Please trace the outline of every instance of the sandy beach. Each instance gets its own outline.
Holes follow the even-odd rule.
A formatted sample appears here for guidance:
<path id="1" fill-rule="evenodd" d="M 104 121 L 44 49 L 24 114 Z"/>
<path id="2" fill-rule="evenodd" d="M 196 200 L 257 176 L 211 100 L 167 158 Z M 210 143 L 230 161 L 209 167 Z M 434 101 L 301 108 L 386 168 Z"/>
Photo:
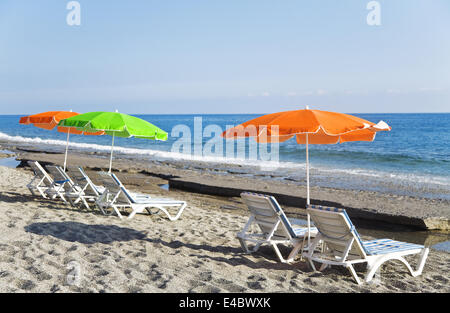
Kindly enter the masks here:
<path id="1" fill-rule="evenodd" d="M 167 292 L 171 293 L 188 292 L 294 292 L 450 292 L 450 254 L 432 249 L 421 276 L 413 278 L 397 261 L 387 263 L 381 269 L 377 279 L 372 283 L 358 286 L 345 269 L 333 267 L 321 273 L 312 271 L 305 261 L 299 260 L 291 265 L 279 263 L 271 247 L 262 247 L 258 253 L 249 255 L 242 252 L 236 234 L 244 225 L 248 218 L 239 197 L 221 197 L 161 188 L 157 185 L 165 182 L 159 177 L 148 176 L 138 184 L 127 182 L 127 174 L 117 173 L 130 190 L 187 201 L 188 205 L 180 219 L 171 223 L 163 214 L 139 214 L 132 220 L 121 220 L 115 216 L 103 216 L 99 210 L 90 211 L 65 205 L 60 201 L 54 201 L 32 196 L 26 186 L 33 176 L 28 168 L 13 169 L 0 166 L 0 261 L 0 292 Z M 357 269 L 361 275 L 365 272 L 363 266 Z M 72 274 L 76 271 L 79 275 L 77 281 Z"/>

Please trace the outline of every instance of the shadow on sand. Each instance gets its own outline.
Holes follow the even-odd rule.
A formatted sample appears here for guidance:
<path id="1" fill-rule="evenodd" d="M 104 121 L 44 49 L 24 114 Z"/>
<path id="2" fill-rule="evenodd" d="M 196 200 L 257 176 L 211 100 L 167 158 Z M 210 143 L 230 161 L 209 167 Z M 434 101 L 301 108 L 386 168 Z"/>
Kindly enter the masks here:
<path id="1" fill-rule="evenodd" d="M 34 223 L 25 227 L 25 231 L 39 235 L 47 236 L 51 236 L 55 238 L 71 242 L 78 242 L 84 244 L 91 244 L 98 243 L 107 244 L 118 241 L 122 242 L 136 240 L 142 240 L 147 237 L 147 233 L 128 228 L 121 227 L 113 225 L 92 225 L 75 222 L 46 222 L 44 223 Z"/>

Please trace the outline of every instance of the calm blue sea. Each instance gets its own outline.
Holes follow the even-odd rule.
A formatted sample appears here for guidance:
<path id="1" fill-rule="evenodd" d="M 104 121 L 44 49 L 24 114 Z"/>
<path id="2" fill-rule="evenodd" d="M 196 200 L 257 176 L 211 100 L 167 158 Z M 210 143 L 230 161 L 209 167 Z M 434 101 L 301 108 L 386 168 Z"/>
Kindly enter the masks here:
<path id="1" fill-rule="evenodd" d="M 397 194 L 450 199 L 450 113 L 442 114 L 353 114 L 376 123 L 382 119 L 392 127 L 392 131 L 378 133 L 374 142 L 355 142 L 332 145 L 310 145 L 311 181 L 312 185 L 371 190 Z M 189 130 L 193 139 L 194 131 L 194 117 L 201 117 L 202 125 L 201 132 L 207 127 L 215 131 L 224 130 L 230 126 L 237 125 L 259 115 L 135 115 L 167 131 L 170 139 L 164 142 L 132 138 L 128 139 L 116 138 L 117 153 L 124 155 L 137 155 L 141 158 L 158 159 L 182 159 L 188 156 L 172 151 L 174 145 L 180 138 L 171 136 L 173 130 Z M 0 141 L 20 142 L 38 145 L 61 146 L 65 145 L 66 135 L 55 131 L 42 130 L 35 127 L 18 124 L 19 116 L 0 116 Z M 286 179 L 303 185 L 305 178 L 305 146 L 297 144 L 294 139 L 280 144 L 279 156 L 280 166 L 273 171 L 272 179 Z M 111 143 L 111 136 L 83 136 L 71 135 L 71 148 L 109 151 Z M 222 158 L 226 152 L 226 144 L 222 141 L 218 141 L 214 150 L 216 154 L 202 159 L 208 162 L 225 162 L 218 156 L 223 148 Z M 202 148 L 212 137 L 204 137 L 202 143 L 194 147 L 194 141 L 190 145 L 191 152 Z M 237 159 L 233 160 L 227 159 L 226 162 L 240 164 L 257 164 L 257 162 L 247 162 Z M 247 150 L 249 150 L 249 141 L 244 139 Z M 267 174 L 271 167 L 260 170 Z"/>

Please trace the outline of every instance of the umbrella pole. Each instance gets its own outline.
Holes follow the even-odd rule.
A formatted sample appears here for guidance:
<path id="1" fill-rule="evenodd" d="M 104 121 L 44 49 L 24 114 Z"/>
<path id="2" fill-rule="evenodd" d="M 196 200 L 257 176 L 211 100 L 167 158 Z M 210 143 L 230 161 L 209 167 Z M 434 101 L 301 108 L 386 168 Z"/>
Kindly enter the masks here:
<path id="1" fill-rule="evenodd" d="M 112 163 L 113 153 L 114 145 L 114 141 L 115 133 L 113 133 L 112 139 L 112 143 L 111 152 L 110 159 L 109 172 L 107 173 L 111 173 Z"/>
<path id="2" fill-rule="evenodd" d="M 307 194 L 306 207 L 308 208 L 310 204 L 310 195 L 309 176 L 309 159 L 308 140 L 308 135 L 306 132 L 306 166 L 307 190 Z M 307 215 L 308 235 L 308 246 L 310 246 L 310 217 L 308 213 Z"/>
<path id="3" fill-rule="evenodd" d="M 64 171 L 66 171 L 67 158 L 68 152 L 69 140 L 70 134 L 70 130 L 68 130 L 67 135 L 66 149 L 65 152 L 64 167 Z"/>

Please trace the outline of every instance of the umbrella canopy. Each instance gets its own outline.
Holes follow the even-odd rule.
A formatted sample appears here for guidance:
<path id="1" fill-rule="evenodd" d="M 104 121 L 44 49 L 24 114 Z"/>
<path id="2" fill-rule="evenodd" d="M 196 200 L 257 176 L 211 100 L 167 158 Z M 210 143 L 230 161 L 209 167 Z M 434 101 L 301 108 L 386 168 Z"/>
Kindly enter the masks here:
<path id="1" fill-rule="evenodd" d="M 298 144 L 306 144 L 308 139 L 308 144 L 335 144 L 339 142 L 358 141 L 373 141 L 377 132 L 391 129 L 385 122 L 381 121 L 377 124 L 371 122 L 348 114 L 315 110 L 304 109 L 302 110 L 288 111 L 270 114 L 259 117 L 227 130 L 222 134 L 226 138 L 253 137 L 259 142 L 283 142 L 295 136 Z M 256 134 L 247 131 L 249 126 L 253 126 L 256 130 Z M 273 133 L 272 125 L 278 128 L 278 133 Z"/>
<path id="2" fill-rule="evenodd" d="M 66 119 L 60 122 L 58 126 L 67 127 L 74 127 L 79 130 L 91 132 L 99 131 L 103 131 L 107 134 L 112 136 L 129 138 L 134 137 L 149 139 L 163 140 L 167 140 L 168 136 L 167 132 L 146 121 L 136 117 L 118 112 L 89 112 Z"/>
<path id="3" fill-rule="evenodd" d="M 75 112 L 69 111 L 48 111 L 50 112 L 45 112 L 37 114 L 26 116 L 21 117 L 19 123 L 26 125 L 32 124 L 36 127 L 44 129 L 50 130 L 54 129 L 57 124 L 58 124 L 60 120 L 68 118 L 80 114 Z M 68 130 L 64 131 L 65 132 Z"/>
<path id="4" fill-rule="evenodd" d="M 128 138 L 133 137 L 156 140 L 161 140 L 165 141 L 168 137 L 168 133 L 154 125 L 142 119 L 129 115 L 117 112 L 90 112 L 68 118 L 59 122 L 58 126 L 65 127 L 73 127 L 78 130 L 88 132 L 103 131 L 104 133 L 112 136 L 112 144 L 110 161 L 109 172 L 111 172 L 112 160 L 114 144 L 114 137 L 119 137 Z"/>
<path id="5" fill-rule="evenodd" d="M 36 127 L 48 130 L 53 130 L 58 124 L 61 120 L 75 116 L 80 114 L 75 112 L 69 111 L 50 111 L 27 116 L 20 117 L 19 123 L 24 125 L 28 125 L 32 124 Z M 67 138 L 65 154 L 64 165 L 64 171 L 66 168 L 67 158 L 69 139 L 70 134 L 98 135 L 102 135 L 104 132 L 84 132 L 72 127 L 57 127 L 58 132 L 67 133 Z"/>
<path id="6" fill-rule="evenodd" d="M 392 128 L 382 121 L 376 124 L 366 120 L 347 114 L 317 110 L 311 110 L 307 107 L 303 110 L 297 110 L 274 113 L 262 116 L 251 120 L 225 131 L 222 136 L 229 139 L 252 137 L 258 142 L 263 143 L 283 142 L 292 138 L 295 136 L 297 143 L 306 145 L 306 166 L 307 188 L 307 199 L 306 204 L 310 206 L 309 162 L 308 144 L 333 144 L 354 141 L 373 141 L 378 131 L 390 131 Z M 309 215 L 308 217 L 308 227 L 309 225 Z"/>

